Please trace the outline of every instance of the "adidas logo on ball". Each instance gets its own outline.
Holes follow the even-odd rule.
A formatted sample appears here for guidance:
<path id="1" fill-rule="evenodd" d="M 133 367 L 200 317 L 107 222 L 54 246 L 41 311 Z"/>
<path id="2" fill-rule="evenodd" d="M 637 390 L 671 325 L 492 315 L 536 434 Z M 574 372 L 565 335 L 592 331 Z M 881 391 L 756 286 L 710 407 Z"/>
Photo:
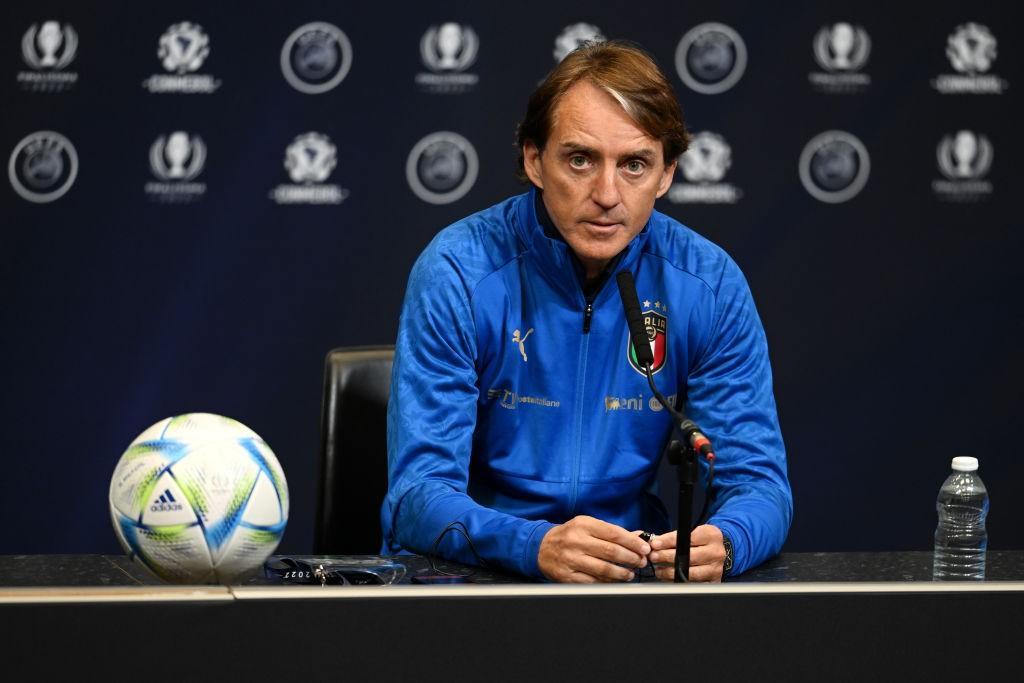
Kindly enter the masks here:
<path id="1" fill-rule="evenodd" d="M 169 489 L 165 489 L 163 494 L 150 505 L 150 512 L 160 512 L 179 511 L 183 509 L 182 505 L 176 501 Z"/>

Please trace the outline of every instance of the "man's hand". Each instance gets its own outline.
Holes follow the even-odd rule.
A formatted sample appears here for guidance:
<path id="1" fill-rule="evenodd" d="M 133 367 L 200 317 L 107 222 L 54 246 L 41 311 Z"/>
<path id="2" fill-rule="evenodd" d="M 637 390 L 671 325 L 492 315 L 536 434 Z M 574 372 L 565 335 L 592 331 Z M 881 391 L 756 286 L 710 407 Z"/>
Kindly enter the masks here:
<path id="1" fill-rule="evenodd" d="M 690 536 L 689 580 L 697 582 L 721 582 L 723 574 L 725 553 L 722 531 L 713 525 L 701 525 L 694 529 Z M 657 577 L 661 580 L 670 581 L 674 580 L 674 566 L 677 535 L 674 531 L 653 538 L 650 544 L 653 550 L 648 559 L 654 564 Z"/>
<path id="2" fill-rule="evenodd" d="M 634 572 L 626 567 L 645 567 L 651 547 L 636 535 L 621 527 L 587 516 L 578 516 L 564 524 L 554 527 L 548 531 L 542 540 L 538 554 L 538 565 L 544 576 L 553 581 L 583 583 L 627 581 L 634 577 Z"/>

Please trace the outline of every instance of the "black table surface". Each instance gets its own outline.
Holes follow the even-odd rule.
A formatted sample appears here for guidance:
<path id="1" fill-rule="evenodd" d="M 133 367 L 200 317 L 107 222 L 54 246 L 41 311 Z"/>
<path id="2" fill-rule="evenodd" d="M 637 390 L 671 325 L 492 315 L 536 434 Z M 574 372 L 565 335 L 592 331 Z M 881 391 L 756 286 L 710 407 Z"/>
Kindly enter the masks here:
<path id="1" fill-rule="evenodd" d="M 776 582 L 920 582 L 932 580 L 932 553 L 928 551 L 902 552 L 810 553 L 785 553 L 737 577 L 728 577 L 727 583 Z M 161 581 L 124 555 L 1 555 L 0 560 L 0 587 L 103 586 L 162 585 Z M 989 551 L 987 555 L 986 582 L 1024 581 L 1024 551 Z M 426 558 L 416 556 L 400 556 L 395 559 L 406 566 L 408 572 L 402 582 L 408 583 L 412 577 L 447 572 L 468 572 L 468 568 L 449 563 L 436 563 L 433 567 Z M 482 584 L 527 583 L 528 579 L 477 569 L 469 579 L 471 583 Z M 243 581 L 242 585 L 274 585 L 276 581 L 257 574 Z"/>

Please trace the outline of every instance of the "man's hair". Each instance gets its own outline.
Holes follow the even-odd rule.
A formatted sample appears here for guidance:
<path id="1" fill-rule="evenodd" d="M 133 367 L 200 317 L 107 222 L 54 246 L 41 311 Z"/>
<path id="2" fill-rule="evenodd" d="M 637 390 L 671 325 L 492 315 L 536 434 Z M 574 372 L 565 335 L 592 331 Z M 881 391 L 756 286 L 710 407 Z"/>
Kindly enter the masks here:
<path id="1" fill-rule="evenodd" d="M 662 143 L 665 165 L 671 163 L 688 148 L 690 137 L 683 120 L 681 108 L 669 82 L 648 53 L 638 46 L 627 41 L 614 40 L 605 42 L 586 42 L 562 60 L 530 96 L 525 117 L 518 127 L 516 144 L 518 148 L 517 177 L 528 182 L 524 165 L 523 145 L 529 140 L 543 152 L 552 126 L 554 109 L 565 93 L 578 82 L 585 80 L 612 96 L 639 128 Z"/>

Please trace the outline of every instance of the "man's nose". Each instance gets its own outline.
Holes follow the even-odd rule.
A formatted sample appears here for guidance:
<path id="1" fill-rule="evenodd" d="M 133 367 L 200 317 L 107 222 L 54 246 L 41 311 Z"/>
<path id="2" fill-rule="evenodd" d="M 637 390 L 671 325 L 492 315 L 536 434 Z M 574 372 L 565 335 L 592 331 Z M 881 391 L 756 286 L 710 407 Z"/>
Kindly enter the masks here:
<path id="1" fill-rule="evenodd" d="M 608 164 L 596 175 L 591 196 L 593 201 L 606 210 L 612 209 L 620 203 L 621 197 L 618 186 L 618 176 L 615 164 Z"/>

